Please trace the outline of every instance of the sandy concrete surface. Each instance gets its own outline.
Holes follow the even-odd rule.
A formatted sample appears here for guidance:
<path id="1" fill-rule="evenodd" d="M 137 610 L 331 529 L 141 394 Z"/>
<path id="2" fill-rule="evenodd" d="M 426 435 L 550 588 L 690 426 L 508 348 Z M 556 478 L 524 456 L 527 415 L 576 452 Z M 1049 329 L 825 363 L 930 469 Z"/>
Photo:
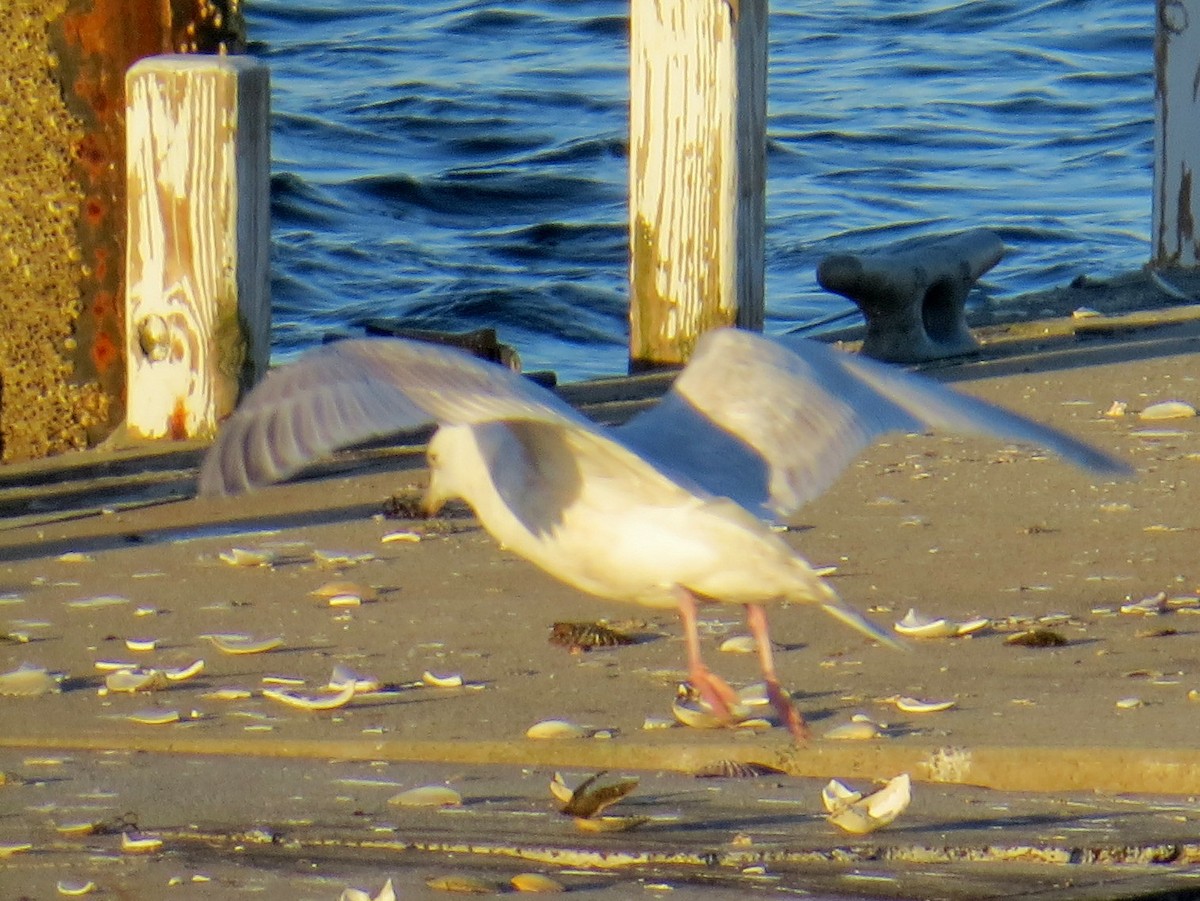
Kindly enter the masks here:
<path id="1" fill-rule="evenodd" d="M 393 876 L 403 898 L 444 897 L 426 879 L 470 873 L 499 891 L 513 873 L 536 869 L 591 897 L 732 897 L 760 896 L 985 898 L 1023 893 L 1052 898 L 1189 897 L 1195 882 L 1200 756 L 1197 745 L 1200 633 L 1196 419 L 1142 422 L 1136 412 L 1160 400 L 1200 401 L 1200 338 L 1186 325 L 1014 350 L 936 373 L 972 393 L 1070 431 L 1131 462 L 1137 480 L 1099 482 L 1048 457 L 986 441 L 938 436 L 902 436 L 868 451 L 824 498 L 806 508 L 788 538 L 814 564 L 837 566 L 830 580 L 847 600 L 888 626 L 908 612 L 991 623 L 972 637 L 911 642 L 907 654 L 876 646 L 818 612 L 796 606 L 769 611 L 781 677 L 817 736 L 808 748 L 793 748 L 784 732 L 642 728 L 648 718 L 669 719 L 685 656 L 675 617 L 579 596 L 498 547 L 466 514 L 426 522 L 383 513 L 393 495 L 410 498 L 423 481 L 416 453 L 393 453 L 360 471 L 286 485 L 238 501 L 177 500 L 130 508 L 120 503 L 123 468 L 79 478 L 75 513 L 24 508 L 0 533 L 0 672 L 28 663 L 62 675 L 61 692 L 0 700 L 0 855 L 0 898 L 60 898 L 57 881 L 95 882 L 95 898 L 336 898 L 346 884 L 376 891 Z M 891 827 L 861 838 L 840 833 L 822 817 L 819 788 L 831 776 L 865 788 L 902 771 L 916 779 L 911 807 Z M 556 769 L 575 781 L 600 770 L 640 775 L 639 789 L 608 813 L 649 817 L 636 831 L 585 834 L 557 811 L 547 786 Z M 265 677 L 301 680 L 314 693 L 341 663 L 387 688 L 326 712 L 299 711 L 262 695 Z M 151 694 L 101 693 L 103 660 L 179 669 L 199 659 L 204 671 Z M 737 685 L 756 680 L 754 656 L 719 652 L 723 638 L 745 632 L 738 608 L 704 611 L 708 662 Z M 603 619 L 635 636 L 635 644 L 574 655 L 548 641 L 554 622 Z M 389 797 L 427 782 L 454 786 L 465 803 L 442 811 L 395 807 Z M 335 579 L 372 587 L 378 598 L 354 607 L 333 607 L 310 592 Z M 531 724 L 561 717 L 607 736 L 538 742 L 524 737 Z M 266 653 L 227 655 L 202 635 L 238 632 L 282 641 Z M 743 778 L 697 779 L 695 771 L 722 759 L 767 764 L 782 772 Z M 861 713 L 884 725 L 882 738 L 856 742 L 823 737 Z M 1051 630 L 1063 640 L 1055 647 L 1013 647 L 1005 639 L 1032 626 Z M 956 702 L 949 711 L 922 714 L 897 710 L 895 696 Z M 123 829 L 162 839 L 162 847 L 143 854 L 120 851 Z M 1121 613 L 1121 606 L 1160 594 L 1177 609 L 1158 615 Z M 220 559 L 235 548 L 271 554 L 271 565 L 235 566 Z M 147 726 L 128 717 L 149 707 L 178 712 L 179 722 Z M 195 452 L 161 465 L 185 492 Z M 90 515 L 88 485 L 114 496 L 111 513 Z M 446 689 L 421 683 L 423 673 L 461 674 L 467 685 Z M 1116 400 L 1129 405 L 1123 418 L 1103 415 Z M 218 689 L 243 689 L 250 697 L 221 699 Z M 92 836 L 63 829 L 92 822 Z"/>

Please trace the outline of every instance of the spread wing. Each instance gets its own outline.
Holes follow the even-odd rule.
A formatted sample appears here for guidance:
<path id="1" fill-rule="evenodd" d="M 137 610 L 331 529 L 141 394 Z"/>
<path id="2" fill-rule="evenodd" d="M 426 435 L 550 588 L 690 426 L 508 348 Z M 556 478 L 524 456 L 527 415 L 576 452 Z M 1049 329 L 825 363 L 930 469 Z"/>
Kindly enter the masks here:
<path id="1" fill-rule="evenodd" d="M 503 367 L 481 361 L 454 348 L 401 340 L 364 339 L 340 341 L 307 353 L 295 363 L 273 370 L 222 426 L 200 469 L 199 488 L 200 495 L 234 494 L 286 479 L 313 461 L 338 448 L 434 423 L 469 424 L 498 420 L 542 421 L 594 431 L 594 426 L 551 393 Z"/>
<path id="2" fill-rule="evenodd" d="M 711 493 L 733 498 L 748 509 L 766 516 L 787 516 L 826 490 L 858 453 L 885 433 L 940 429 L 1032 444 L 1053 451 L 1074 464 L 1110 476 L 1128 476 L 1129 466 L 1064 433 L 953 390 L 934 381 L 861 356 L 846 354 L 811 340 L 790 339 L 788 346 L 744 331 L 723 328 L 703 336 L 692 359 L 661 403 L 617 430 L 625 444 L 667 472 L 692 481 Z"/>

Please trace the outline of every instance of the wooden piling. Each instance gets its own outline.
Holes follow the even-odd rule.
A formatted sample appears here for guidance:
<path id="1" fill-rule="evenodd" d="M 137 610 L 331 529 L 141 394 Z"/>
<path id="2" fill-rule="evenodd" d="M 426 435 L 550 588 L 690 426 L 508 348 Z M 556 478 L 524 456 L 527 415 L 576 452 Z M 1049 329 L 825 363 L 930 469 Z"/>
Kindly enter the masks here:
<path id="1" fill-rule="evenodd" d="M 1200 216 L 1200 187 L 1195 180 L 1200 165 L 1200 96 L 1196 90 L 1197 65 L 1200 60 L 1200 0 L 1156 0 L 1156 27 L 1154 53 L 1155 79 L 1155 155 L 1152 210 L 1152 267 L 1195 267 L 1200 261 L 1200 236 L 1197 232 L 1197 221 Z"/>
<path id="2" fill-rule="evenodd" d="M 726 324 L 761 330 L 764 315 L 765 141 L 768 0 L 631 0 L 630 223 L 630 370 L 636 371 L 685 363 L 703 331 Z"/>
<path id="3" fill-rule="evenodd" d="M 245 43 L 239 0 L 8 0 L 0 14 L 0 80 L 9 90 L 0 117 L 5 135 L 0 145 L 0 311 L 0 377 L 4 383 L 0 419 L 0 460 L 7 462 L 36 458 L 94 444 L 108 436 L 124 417 L 124 254 L 125 208 L 124 74 L 142 56 L 182 49 L 204 52 L 237 52 Z"/>
<path id="4" fill-rule="evenodd" d="M 267 67 L 245 56 L 164 55 L 147 58 L 130 68 L 127 78 L 127 176 L 128 210 L 126 331 L 127 379 L 127 427 L 132 436 L 147 438 L 209 437 L 235 406 L 240 393 L 265 373 L 269 355 L 270 296 L 269 291 L 269 80 Z"/>

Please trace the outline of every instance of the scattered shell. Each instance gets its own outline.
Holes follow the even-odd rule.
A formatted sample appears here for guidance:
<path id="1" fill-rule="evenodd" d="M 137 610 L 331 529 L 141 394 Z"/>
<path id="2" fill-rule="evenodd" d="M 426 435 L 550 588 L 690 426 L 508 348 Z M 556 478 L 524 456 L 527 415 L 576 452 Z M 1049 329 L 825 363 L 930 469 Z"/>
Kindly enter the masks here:
<path id="1" fill-rule="evenodd" d="M 890 824 L 909 806 L 911 799 L 911 782 L 908 774 L 902 774 L 891 780 L 879 791 L 848 804 L 845 808 L 830 814 L 829 821 L 845 831 L 857 835 L 867 834 Z"/>
<path id="2" fill-rule="evenodd" d="M 1127 402 L 1121 401 L 1113 401 L 1112 405 L 1101 415 L 1110 418 L 1120 418 L 1126 415 L 1128 406 Z"/>
<path id="3" fill-rule="evenodd" d="M 205 663 L 203 659 L 198 659 L 189 665 L 178 669 L 162 669 L 163 674 L 169 681 L 176 682 L 180 682 L 190 680 L 203 671 L 205 667 Z"/>
<path id="4" fill-rule="evenodd" d="M 676 720 L 660 717 L 646 717 L 643 722 L 642 729 L 646 731 L 662 730 L 672 728 L 676 726 Z"/>
<path id="5" fill-rule="evenodd" d="M 161 839 L 129 832 L 122 833 L 121 848 L 124 853 L 151 853 L 160 849 L 164 843 Z"/>
<path id="6" fill-rule="evenodd" d="M 87 821 L 70 822 L 59 824 L 55 827 L 57 833 L 64 836 L 85 836 L 99 834 L 105 831 L 105 823 L 101 820 L 85 820 Z"/>
<path id="7" fill-rule="evenodd" d="M 117 670 L 108 674 L 105 678 L 105 689 L 110 692 L 129 693 L 144 691 L 156 691 L 165 689 L 169 687 L 169 681 L 163 671 L 155 669 L 142 669 L 135 668 Z"/>
<path id="8" fill-rule="evenodd" d="M 577 817 L 572 821 L 579 830 L 587 832 L 608 832 L 629 831 L 637 828 L 649 821 L 650 817 L 640 816 L 600 816 L 587 818 Z"/>
<path id="9" fill-rule="evenodd" d="M 57 556 L 57 561 L 63 563 L 87 563 L 94 562 L 95 558 L 87 553 L 77 552 L 66 552 Z"/>
<path id="10" fill-rule="evenodd" d="M 566 887 L 562 883 L 542 874 L 529 872 L 517 874 L 510 881 L 511 886 L 518 892 L 541 893 L 561 893 L 566 891 Z"/>
<path id="11" fill-rule="evenodd" d="M 229 565 L 243 567 L 252 567 L 269 566 L 275 562 L 277 555 L 272 551 L 257 550 L 235 547 L 228 551 L 222 552 L 218 555 L 221 560 Z"/>
<path id="12" fill-rule="evenodd" d="M 369 895 L 366 891 L 354 888 L 348 888 L 343 891 L 338 901 L 396 901 L 396 894 L 391 879 L 388 879 L 384 886 L 377 895 L 373 896 Z"/>
<path id="13" fill-rule="evenodd" d="M 904 696 L 895 698 L 895 706 L 902 712 L 915 714 L 939 712 L 953 708 L 957 702 L 953 700 L 937 701 L 930 701 Z"/>
<path id="14" fill-rule="evenodd" d="M 332 691 L 340 692 L 348 685 L 353 685 L 356 694 L 362 694 L 379 691 L 383 685 L 377 678 L 361 675 L 343 664 L 339 664 L 334 667 L 327 687 Z"/>
<path id="15" fill-rule="evenodd" d="M 243 700 L 252 697 L 252 692 L 248 690 L 239 688 L 221 688 L 205 693 L 200 697 L 207 699 L 224 701 Z"/>
<path id="16" fill-rule="evenodd" d="M 374 560 L 376 555 L 369 553 L 362 553 L 356 554 L 345 552 L 339 552 L 323 550 L 314 550 L 311 558 L 320 566 L 331 568 L 341 568 L 353 566 Z"/>
<path id="17" fill-rule="evenodd" d="M 935 618 L 926 616 L 910 608 L 904 618 L 894 624 L 895 631 L 907 637 L 927 639 L 969 635 L 991 624 L 989 618 L 982 618 L 961 622 L 953 622 L 944 618 Z"/>
<path id="18" fill-rule="evenodd" d="M 552 627 L 549 640 L 551 644 L 562 646 L 572 651 L 587 651 L 593 648 L 623 646 L 635 643 L 635 639 L 630 635 L 612 628 L 603 622 L 555 622 Z"/>
<path id="19" fill-rule="evenodd" d="M 498 887 L 494 884 L 469 875 L 457 874 L 446 875 L 431 877 L 426 880 L 426 885 L 433 889 L 443 891 L 472 894 L 492 894 L 496 892 Z"/>
<path id="20" fill-rule="evenodd" d="M 61 880 L 56 883 L 56 889 L 59 894 L 65 896 L 81 896 L 89 894 L 97 889 L 96 883 L 92 881 L 72 880 Z"/>
<path id="21" fill-rule="evenodd" d="M 574 789 L 568 787 L 560 772 L 555 771 L 551 780 L 550 787 L 551 794 L 561 803 L 565 804 L 569 802 L 574 793 Z"/>
<path id="22" fill-rule="evenodd" d="M 389 804 L 405 807 L 432 807 L 461 806 L 463 802 L 461 794 L 455 790 L 443 785 L 427 785 L 409 789 L 393 796 L 388 800 Z"/>
<path id="23" fill-rule="evenodd" d="M 706 705 L 678 698 L 672 703 L 672 712 L 678 722 L 687 727 L 698 729 L 718 729 L 735 724 L 745 718 L 748 711 L 736 709 L 732 711 L 733 719 L 729 721 L 722 720 Z"/>
<path id="24" fill-rule="evenodd" d="M 19 697 L 36 697 L 60 691 L 59 681 L 43 667 L 23 665 L 17 669 L 0 675 L 0 696 Z"/>
<path id="25" fill-rule="evenodd" d="M 129 650 L 134 651 L 142 652 L 155 650 L 157 646 L 157 639 L 139 639 L 127 638 L 124 643 Z"/>
<path id="26" fill-rule="evenodd" d="M 23 842 L 0 842 L 0 859 L 16 854 L 32 850 L 33 846 L 31 843 Z"/>
<path id="27" fill-rule="evenodd" d="M 143 709 L 128 715 L 127 719 L 136 723 L 148 725 L 165 725 L 175 723 L 180 720 L 180 713 L 176 710 L 156 707 Z"/>
<path id="28" fill-rule="evenodd" d="M 359 596 L 350 594 L 332 596 L 328 598 L 328 606 L 338 608 L 357 607 L 362 605 L 362 600 Z"/>
<path id="29" fill-rule="evenodd" d="M 381 543 L 394 543 L 398 542 L 413 543 L 419 543 L 423 537 L 420 533 L 408 530 L 399 530 L 384 534 L 381 538 Z"/>
<path id="30" fill-rule="evenodd" d="M 30 643 L 31 637 L 28 632 L 16 630 L 0 633 L 0 642 L 6 642 L 20 644 Z"/>
<path id="31" fill-rule="evenodd" d="M 782 770 L 764 764 L 754 763 L 745 763 L 727 759 L 723 759 L 706 764 L 695 770 L 693 775 L 698 778 L 755 778 L 768 775 L 781 774 Z"/>
<path id="32" fill-rule="evenodd" d="M 333 599 L 339 597 L 353 596 L 364 602 L 375 601 L 378 597 L 378 591 L 373 587 L 357 582 L 342 580 L 335 580 L 322 585 L 309 593 L 313 596 L 322 599 L 329 600 L 331 604 Z"/>
<path id="33" fill-rule="evenodd" d="M 1033 648 L 1042 648 L 1061 647 L 1068 644 L 1068 640 L 1060 633 L 1050 629 L 1040 628 L 1034 628 L 1014 634 L 1006 638 L 1004 643 L 1008 645 Z"/>
<path id="34" fill-rule="evenodd" d="M 1127 698 L 1119 699 L 1116 703 L 1117 709 L 1127 710 L 1128 709 L 1134 709 L 1145 705 L 1145 703 L 1142 699 L 1135 697 L 1129 697 Z"/>
<path id="35" fill-rule="evenodd" d="M 1166 592 L 1160 592 L 1154 595 L 1143 598 L 1137 601 L 1124 604 L 1119 608 L 1122 614 L 1157 615 L 1168 611 Z"/>
<path id="36" fill-rule="evenodd" d="M 1143 409 L 1139 414 L 1139 419 L 1153 421 L 1194 417 L 1198 414 L 1196 408 L 1190 404 L 1179 401 L 1166 401 L 1153 404 Z"/>
<path id="37" fill-rule="evenodd" d="M 538 722 L 527 729 L 526 738 L 541 740 L 554 739 L 575 739 L 588 737 L 591 733 L 588 729 L 568 721 L 557 719 L 551 719 Z"/>
<path id="38" fill-rule="evenodd" d="M 356 691 L 356 686 L 354 682 L 348 682 L 338 693 L 328 693 L 316 695 L 305 695 L 281 689 L 264 689 L 262 693 L 263 697 L 279 702 L 291 707 L 311 711 L 323 711 L 335 709 L 346 706 L 354 696 Z"/>
<path id="39" fill-rule="evenodd" d="M 209 633 L 199 636 L 211 641 L 216 648 L 224 653 L 232 655 L 241 655 L 263 653 L 279 648 L 283 645 L 283 639 L 279 637 L 257 639 L 245 633 Z"/>
<path id="40" fill-rule="evenodd" d="M 728 638 L 720 644 L 719 650 L 723 652 L 752 654 L 757 652 L 758 648 L 757 640 L 752 635 L 739 635 Z"/>
<path id="41" fill-rule="evenodd" d="M 292 687 L 300 687 L 304 685 L 306 680 L 302 678 L 274 675 L 264 675 L 261 680 L 264 685 L 280 685 Z"/>
<path id="42" fill-rule="evenodd" d="M 851 789 L 839 781 L 835 779 L 829 782 L 822 790 L 822 801 L 827 813 L 837 813 L 863 798 L 862 793 Z"/>
<path id="43" fill-rule="evenodd" d="M 825 738 L 831 740 L 870 740 L 881 737 L 883 733 L 879 725 L 868 719 L 861 719 L 833 727 L 824 733 Z"/>
<path id="44" fill-rule="evenodd" d="M 67 607 L 75 609 L 93 609 L 126 604 L 129 604 L 129 599 L 124 597 L 108 595 L 102 595 L 89 598 L 79 599 L 65 603 Z"/>
<path id="45" fill-rule="evenodd" d="M 629 777 L 606 783 L 600 783 L 603 771 L 587 778 L 575 788 L 561 810 L 562 813 L 578 818 L 590 818 L 596 816 L 631 793 L 639 784 L 638 777 Z"/>
<path id="46" fill-rule="evenodd" d="M 423 684 L 432 687 L 448 688 L 453 687 L 461 687 L 464 683 L 463 675 L 455 673 L 442 675 L 435 674 L 427 670 L 422 675 L 421 679 Z"/>

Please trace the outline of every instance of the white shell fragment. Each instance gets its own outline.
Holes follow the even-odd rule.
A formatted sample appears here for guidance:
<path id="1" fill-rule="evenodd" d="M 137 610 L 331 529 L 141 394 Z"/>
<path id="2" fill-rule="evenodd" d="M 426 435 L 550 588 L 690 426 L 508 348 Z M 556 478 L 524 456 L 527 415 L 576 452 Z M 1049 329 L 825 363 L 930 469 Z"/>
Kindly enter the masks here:
<path id="1" fill-rule="evenodd" d="M 155 707 L 136 711 L 127 717 L 131 722 L 146 725 L 165 725 L 179 722 L 181 717 L 178 710 Z"/>
<path id="2" fill-rule="evenodd" d="M 538 722 L 527 729 L 526 738 L 541 740 L 572 739 L 584 738 L 590 735 L 590 730 L 568 721 L 557 719 L 551 719 Z"/>
<path id="3" fill-rule="evenodd" d="M 719 647 L 720 651 L 728 653 L 737 653 L 752 654 L 757 652 L 758 648 L 756 639 L 750 635 L 737 635 L 724 640 Z"/>
<path id="4" fill-rule="evenodd" d="M 346 706 L 354 697 L 356 690 L 356 683 L 352 681 L 344 685 L 338 693 L 314 694 L 302 694 L 281 689 L 263 689 L 262 696 L 294 708 L 311 711 L 322 711 L 331 710 Z"/>
<path id="5" fill-rule="evenodd" d="M 872 740 L 881 737 L 883 733 L 880 725 L 866 718 L 861 718 L 832 728 L 825 732 L 824 737 L 829 740 L 856 741 Z"/>
<path id="6" fill-rule="evenodd" d="M 152 853 L 160 849 L 164 843 L 161 839 L 129 832 L 122 833 L 121 848 L 124 853 Z"/>
<path id="7" fill-rule="evenodd" d="M 906 773 L 893 778 L 879 791 L 849 803 L 840 809 L 830 812 L 828 821 L 849 833 L 857 835 L 867 834 L 889 825 L 908 807 L 911 801 L 911 779 Z M 827 795 L 823 792 L 823 801 Z"/>
<path id="8" fill-rule="evenodd" d="M 135 669 L 116 670 L 105 677 L 105 689 L 110 692 L 129 693 L 144 691 L 156 691 L 166 689 L 169 685 L 169 681 L 162 671 L 155 669 Z"/>
<path id="9" fill-rule="evenodd" d="M 514 875 L 510 880 L 510 884 L 517 892 L 536 893 L 562 893 L 566 891 L 565 885 L 550 877 L 539 873 L 527 872 Z"/>
<path id="10" fill-rule="evenodd" d="M 378 591 L 369 585 L 345 580 L 336 580 L 325 583 L 309 593 L 314 597 L 327 601 L 330 606 L 357 606 L 353 603 L 354 599 L 359 603 L 375 601 L 378 597 Z"/>
<path id="11" fill-rule="evenodd" d="M 1128 697 L 1120 699 L 1116 702 L 1116 707 L 1123 710 L 1134 709 L 1144 706 L 1145 702 L 1141 699 L 1137 697 Z"/>
<path id="12" fill-rule="evenodd" d="M 157 645 L 157 639 L 140 639 L 128 638 L 124 641 L 126 646 L 130 651 L 143 652 L 152 651 L 156 649 Z"/>
<path id="13" fill-rule="evenodd" d="M 422 675 L 421 680 L 426 686 L 444 688 L 459 687 L 463 686 L 464 680 L 461 674 L 435 674 L 427 670 Z"/>
<path id="14" fill-rule="evenodd" d="M 568 786 L 565 781 L 560 772 L 556 771 L 553 775 L 550 785 L 550 792 L 555 799 L 564 804 L 570 801 L 574 793 L 574 789 Z"/>
<path id="15" fill-rule="evenodd" d="M 389 804 L 404 807 L 434 807 L 461 806 L 463 802 L 461 794 L 448 786 L 440 785 L 427 785 L 409 789 L 391 797 L 388 801 Z"/>
<path id="16" fill-rule="evenodd" d="M 79 599 L 65 603 L 68 608 L 79 609 L 94 609 L 125 604 L 129 604 L 129 599 L 121 596 L 105 595 L 88 598 Z"/>
<path id="17" fill-rule="evenodd" d="M 269 652 L 282 646 L 284 640 L 280 637 L 274 637 L 258 639 L 244 633 L 209 633 L 199 636 L 212 642 L 215 647 L 223 653 L 234 655 L 245 655 Z"/>
<path id="18" fill-rule="evenodd" d="M 339 901 L 397 901 L 396 896 L 391 879 L 388 879 L 383 887 L 377 895 L 371 896 L 368 892 L 355 888 L 348 888 L 344 890 L 339 898 Z"/>
<path id="19" fill-rule="evenodd" d="M 953 700 L 935 701 L 925 700 L 904 696 L 895 698 L 895 705 L 901 712 L 917 714 L 939 712 L 951 709 L 957 702 Z"/>
<path id="20" fill-rule="evenodd" d="M 243 567 L 252 567 L 269 566 L 276 561 L 276 553 L 269 551 L 248 549 L 235 547 L 218 555 L 221 560 L 229 565 Z"/>
<path id="21" fill-rule="evenodd" d="M 97 888 L 95 881 L 71 880 L 61 880 L 56 883 L 56 890 L 61 895 L 70 897 L 77 896 L 84 896 L 94 892 Z"/>
<path id="22" fill-rule="evenodd" d="M 198 659 L 188 666 L 176 669 L 162 669 L 163 674 L 169 681 L 176 682 L 186 681 L 194 677 L 203 671 L 205 667 L 205 663 L 203 659 Z"/>
<path id="23" fill-rule="evenodd" d="M 965 636 L 976 632 L 990 624 L 990 619 L 982 618 L 961 622 L 954 622 L 944 618 L 933 618 L 919 613 L 911 607 L 904 618 L 894 624 L 895 631 L 907 637 L 925 639 Z"/>
<path id="24" fill-rule="evenodd" d="M 839 781 L 835 779 L 829 782 L 822 790 L 822 801 L 827 813 L 835 813 L 843 810 L 850 805 L 858 801 L 863 797 L 862 793 L 851 789 Z"/>
<path id="25" fill-rule="evenodd" d="M 356 694 L 364 694 L 379 691 L 381 687 L 381 683 L 377 678 L 363 675 L 342 664 L 338 664 L 333 669 L 328 685 L 328 689 L 335 692 L 342 692 L 348 684 L 353 686 Z"/>
<path id="26" fill-rule="evenodd" d="M 59 681 L 43 667 L 23 665 L 17 669 L 0 675 L 0 696 L 17 697 L 36 697 L 60 691 Z"/>
<path id="27" fill-rule="evenodd" d="M 407 543 L 419 543 L 423 537 L 420 533 L 409 530 L 400 530 L 387 533 L 380 537 L 381 543 L 387 544 L 400 542 Z"/>
<path id="28" fill-rule="evenodd" d="M 1152 404 L 1142 410 L 1139 414 L 1139 419 L 1153 421 L 1195 417 L 1197 413 L 1196 408 L 1189 403 L 1178 401 L 1166 401 Z"/>

